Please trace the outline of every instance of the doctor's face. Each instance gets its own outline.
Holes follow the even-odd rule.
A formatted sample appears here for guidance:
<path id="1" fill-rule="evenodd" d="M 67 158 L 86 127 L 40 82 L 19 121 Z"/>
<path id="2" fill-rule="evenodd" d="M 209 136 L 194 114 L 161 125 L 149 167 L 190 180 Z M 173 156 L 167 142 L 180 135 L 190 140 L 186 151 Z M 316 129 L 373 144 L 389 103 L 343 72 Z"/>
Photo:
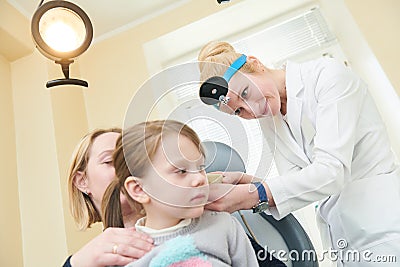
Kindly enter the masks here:
<path id="1" fill-rule="evenodd" d="M 246 73 L 238 72 L 233 76 L 229 82 L 229 91 L 227 95 L 230 99 L 227 105 L 221 105 L 220 110 L 226 113 L 239 116 L 245 119 L 255 119 L 269 116 L 273 116 L 280 112 L 281 103 L 280 100 L 280 96 L 275 82 L 267 70 L 262 71 L 251 73 Z"/>

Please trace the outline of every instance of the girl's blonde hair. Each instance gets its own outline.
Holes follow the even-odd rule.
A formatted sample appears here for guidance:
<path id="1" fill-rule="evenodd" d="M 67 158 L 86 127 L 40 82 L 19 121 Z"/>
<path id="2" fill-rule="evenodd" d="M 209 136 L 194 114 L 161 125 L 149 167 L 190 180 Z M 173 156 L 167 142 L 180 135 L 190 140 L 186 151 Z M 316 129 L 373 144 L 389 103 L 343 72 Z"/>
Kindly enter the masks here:
<path id="1" fill-rule="evenodd" d="M 187 137 L 198 147 L 200 152 L 204 155 L 200 140 L 196 133 L 190 127 L 183 123 L 171 120 L 157 120 L 140 123 L 124 130 L 122 136 L 118 139 L 116 149 L 113 156 L 113 161 L 116 173 L 116 178 L 107 189 L 102 202 L 103 223 L 105 228 L 110 227 L 123 227 L 120 198 L 120 191 L 126 196 L 130 205 L 137 213 L 143 210 L 142 205 L 134 201 L 128 194 L 124 185 L 125 180 L 130 176 L 142 177 L 151 163 L 160 145 L 161 141 L 166 135 L 175 134 L 179 134 Z"/>
<path id="2" fill-rule="evenodd" d="M 204 46 L 200 51 L 198 57 L 200 73 L 200 78 L 202 82 L 213 76 L 222 76 L 230 65 L 243 54 L 236 52 L 232 45 L 226 42 L 215 41 L 211 41 Z M 239 70 L 243 72 L 251 73 L 256 71 L 256 66 L 255 66 L 248 62 L 246 62 Z"/>
<path id="3" fill-rule="evenodd" d="M 118 133 L 122 132 L 120 128 L 112 128 L 108 129 L 97 129 L 85 135 L 80 141 L 73 152 L 70 165 L 68 172 L 68 187 L 69 205 L 70 211 L 79 229 L 84 230 L 91 227 L 92 223 L 101 222 L 101 216 L 95 207 L 90 197 L 78 189 L 74 184 L 74 180 L 78 172 L 83 172 L 86 170 L 88 163 L 92 146 L 97 137 L 103 134 L 113 132 Z"/>

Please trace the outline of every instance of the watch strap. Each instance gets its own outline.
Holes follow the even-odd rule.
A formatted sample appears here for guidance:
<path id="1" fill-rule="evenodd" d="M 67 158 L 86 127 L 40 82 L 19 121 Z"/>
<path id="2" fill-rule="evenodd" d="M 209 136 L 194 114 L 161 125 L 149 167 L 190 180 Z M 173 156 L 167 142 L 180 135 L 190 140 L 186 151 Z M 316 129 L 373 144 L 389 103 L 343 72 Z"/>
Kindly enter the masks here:
<path id="1" fill-rule="evenodd" d="M 253 183 L 256 187 L 258 192 L 259 198 L 259 202 L 268 202 L 268 199 L 264 185 L 260 182 L 255 182 Z"/>
<path id="2" fill-rule="evenodd" d="M 269 208 L 268 203 L 268 199 L 264 185 L 260 182 L 254 182 L 256 183 L 252 183 L 256 186 L 258 193 L 259 197 L 259 201 L 252 209 L 254 214 L 255 213 L 259 213 L 264 211 Z"/>

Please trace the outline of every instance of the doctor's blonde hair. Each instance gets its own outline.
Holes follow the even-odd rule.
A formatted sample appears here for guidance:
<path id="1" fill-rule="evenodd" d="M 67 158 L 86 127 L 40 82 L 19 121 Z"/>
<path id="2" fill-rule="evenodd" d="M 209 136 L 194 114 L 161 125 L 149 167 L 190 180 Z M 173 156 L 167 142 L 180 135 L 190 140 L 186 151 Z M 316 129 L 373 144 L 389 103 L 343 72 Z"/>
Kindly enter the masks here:
<path id="1" fill-rule="evenodd" d="M 113 162 L 115 169 L 116 177 L 108 187 L 104 195 L 102 202 L 103 223 L 105 228 L 110 227 L 124 227 L 123 222 L 121 209 L 120 196 L 121 191 L 125 195 L 132 209 L 138 214 L 144 215 L 142 205 L 131 198 L 124 185 L 126 178 L 131 176 L 142 177 L 150 166 L 153 159 L 161 144 L 163 138 L 168 135 L 175 134 L 182 135 L 190 139 L 204 156 L 204 151 L 201 145 L 201 142 L 197 134 L 187 124 L 172 120 L 157 120 L 144 122 L 133 126 L 123 131 L 123 133 L 117 141 L 116 148 L 113 155 Z"/>
<path id="2" fill-rule="evenodd" d="M 243 54 L 236 52 L 232 45 L 226 42 L 216 41 L 211 41 L 204 46 L 200 51 L 198 57 L 198 61 L 200 72 L 200 78 L 202 82 L 209 78 L 213 76 L 222 76 L 230 65 Z M 243 72 L 252 73 L 257 71 L 257 66 L 254 65 L 248 62 L 246 62 L 239 70 Z"/>

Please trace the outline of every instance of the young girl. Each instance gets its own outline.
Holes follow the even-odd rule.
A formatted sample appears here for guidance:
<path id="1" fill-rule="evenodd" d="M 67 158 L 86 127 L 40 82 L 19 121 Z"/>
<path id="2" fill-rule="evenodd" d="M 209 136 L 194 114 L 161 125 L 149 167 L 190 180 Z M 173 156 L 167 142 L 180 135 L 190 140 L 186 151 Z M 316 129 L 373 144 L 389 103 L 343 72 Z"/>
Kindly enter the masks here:
<path id="1" fill-rule="evenodd" d="M 122 137 L 118 140 L 113 159 L 117 177 L 108 188 L 103 201 L 104 223 L 106 227 L 119 225 L 120 195 L 121 190 L 135 208 L 146 215 L 136 223 L 136 229 L 151 236 L 156 247 L 139 260 L 132 262 L 129 266 L 259 266 L 253 249 L 244 231 L 238 222 L 229 213 L 204 211 L 204 207 L 208 199 L 208 184 L 204 168 L 204 154 L 198 137 L 194 131 L 186 125 L 176 121 L 167 120 L 146 122 L 134 126 L 124 131 Z"/>

